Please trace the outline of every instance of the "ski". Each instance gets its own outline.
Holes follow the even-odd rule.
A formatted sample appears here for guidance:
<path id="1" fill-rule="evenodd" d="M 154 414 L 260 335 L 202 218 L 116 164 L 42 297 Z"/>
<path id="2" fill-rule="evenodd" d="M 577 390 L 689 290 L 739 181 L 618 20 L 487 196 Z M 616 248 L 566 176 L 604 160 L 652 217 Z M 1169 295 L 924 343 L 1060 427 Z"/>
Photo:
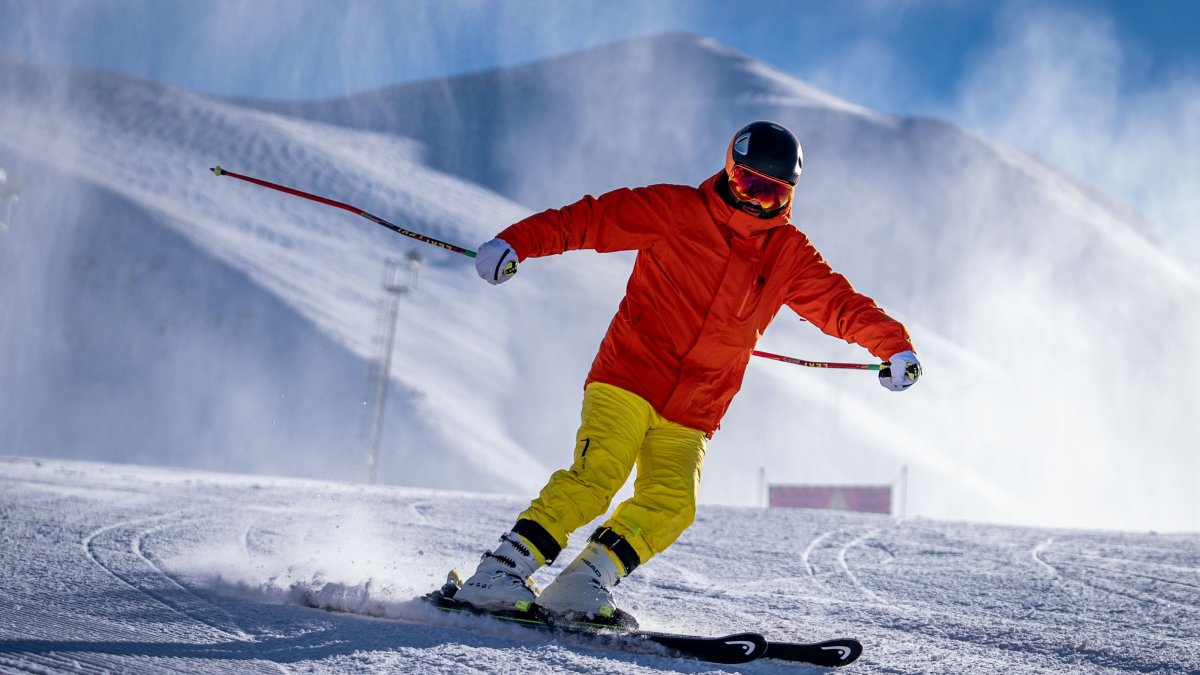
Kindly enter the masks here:
<path id="1" fill-rule="evenodd" d="M 788 642 L 768 640 L 764 658 L 806 663 L 826 667 L 839 667 L 848 665 L 853 662 L 861 655 L 863 648 L 859 641 L 851 638 L 839 638 L 813 643 Z"/>
<path id="2" fill-rule="evenodd" d="M 766 658 L 831 667 L 845 666 L 856 660 L 862 653 L 862 646 L 856 639 L 842 638 L 812 643 L 770 641 L 758 632 L 744 632 L 721 636 L 701 636 L 641 630 L 632 616 L 620 610 L 612 617 L 595 621 L 562 620 L 533 605 L 526 608 L 505 610 L 486 610 L 452 599 L 460 582 L 456 574 L 451 573 L 446 586 L 421 598 L 441 611 L 486 617 L 556 634 L 578 636 L 604 647 L 625 651 L 644 651 L 647 644 L 660 646 L 679 656 L 718 664 L 743 664 L 759 658 Z"/>
<path id="3" fill-rule="evenodd" d="M 628 615 L 618 615 L 613 622 L 569 621 L 554 618 L 535 606 L 524 610 L 491 611 L 453 600 L 438 590 L 423 597 L 429 604 L 441 611 L 487 617 L 555 634 L 578 636 L 604 647 L 626 651 L 644 651 L 647 644 L 658 645 L 677 655 L 718 664 L 743 664 L 763 656 L 767 648 L 767 641 L 761 634 L 750 632 L 710 637 L 646 631 L 630 627 Z"/>

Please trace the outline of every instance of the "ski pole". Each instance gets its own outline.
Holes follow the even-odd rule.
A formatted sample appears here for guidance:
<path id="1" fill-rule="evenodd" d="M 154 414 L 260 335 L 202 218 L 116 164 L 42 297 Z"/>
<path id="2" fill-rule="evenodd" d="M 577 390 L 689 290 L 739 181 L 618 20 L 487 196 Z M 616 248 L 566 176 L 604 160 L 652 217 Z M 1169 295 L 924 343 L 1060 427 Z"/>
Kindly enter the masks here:
<path id="1" fill-rule="evenodd" d="M 432 245 L 472 258 L 476 257 L 476 252 L 417 233 L 394 224 L 352 205 L 330 199 L 271 182 L 226 170 L 218 165 L 209 169 L 217 176 L 228 176 L 262 186 L 345 210 L 365 218 L 397 233 L 417 240 Z"/>
<path id="2" fill-rule="evenodd" d="M 859 363 L 844 363 L 813 361 L 804 360 L 756 350 L 751 353 L 755 356 L 807 367 L 841 369 L 850 369 L 878 371 L 890 365 L 886 363 L 875 363 L 871 364 Z"/>
<path id="3" fill-rule="evenodd" d="M 227 176 L 345 210 L 365 218 L 397 233 L 475 259 L 476 252 L 420 234 L 394 224 L 352 205 L 264 180 L 226 170 L 218 165 L 209 169 L 217 176 Z M 755 350 L 753 355 L 783 362 L 809 367 L 843 369 L 853 369 L 877 371 L 887 367 L 887 363 L 877 364 L 840 363 L 809 361 Z"/>

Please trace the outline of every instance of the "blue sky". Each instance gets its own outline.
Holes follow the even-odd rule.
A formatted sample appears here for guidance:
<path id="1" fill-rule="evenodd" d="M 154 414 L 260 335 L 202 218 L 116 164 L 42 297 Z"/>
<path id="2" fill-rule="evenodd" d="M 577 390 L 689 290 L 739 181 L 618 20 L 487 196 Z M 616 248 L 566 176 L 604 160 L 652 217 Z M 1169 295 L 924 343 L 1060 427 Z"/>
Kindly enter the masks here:
<path id="1" fill-rule="evenodd" d="M 1042 156 L 1146 215 L 1185 252 L 1200 260 L 1200 208 L 1190 193 L 1200 181 L 1200 41 L 1193 36 L 1200 23 L 1200 2 L 1189 0 L 1004 0 L 997 2 L 954 0 L 842 0 L 835 2 L 697 0 L 587 1 L 529 0 L 449 0 L 422 2 L 271 0 L 88 0 L 0 0 L 0 48 L 43 62 L 102 67 L 202 93 L 275 98 L 308 98 L 338 96 L 397 83 L 529 61 L 634 36 L 681 30 L 711 37 L 853 102 L 887 112 L 937 116 Z"/>
<path id="2" fill-rule="evenodd" d="M 205 93 L 294 98 L 337 96 L 395 83 L 529 61 L 634 36 L 681 29 L 707 36 L 804 78 L 836 61 L 872 51 L 895 64 L 891 71 L 903 80 L 885 100 L 860 102 L 894 112 L 920 112 L 920 107 L 952 95 L 973 59 L 1002 39 L 1004 17 L 1056 9 L 1108 20 L 1131 58 L 1125 74 L 1132 85 L 1159 82 L 1179 71 L 1200 72 L 1200 3 L 1192 0 L 1069 0 L 977 2 L 951 0 L 727 1 L 646 0 L 568 1 L 545 0 L 393 2 L 370 0 L 330 3 L 301 0 L 216 0 L 212 2 L 173 0 L 70 0 L 48 3 L 37 0 L 6 0 L 0 4 L 0 48 L 46 61 L 106 68 Z M 845 96 L 870 96 L 868 91 L 845 91 Z"/>

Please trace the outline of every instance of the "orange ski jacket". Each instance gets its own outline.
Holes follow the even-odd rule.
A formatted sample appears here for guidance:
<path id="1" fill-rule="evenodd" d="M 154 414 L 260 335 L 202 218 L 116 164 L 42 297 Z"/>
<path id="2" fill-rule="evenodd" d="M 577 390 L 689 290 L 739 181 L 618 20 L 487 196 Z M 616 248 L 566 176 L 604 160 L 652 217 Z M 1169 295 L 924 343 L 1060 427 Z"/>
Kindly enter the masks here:
<path id="1" fill-rule="evenodd" d="M 602 342 L 587 379 L 620 387 L 645 398 L 665 419 L 713 434 L 737 392 L 757 341 L 784 304 L 827 334 L 861 345 L 881 360 L 914 347 L 904 326 L 884 313 L 870 298 L 856 292 L 843 276 L 834 272 L 802 232 L 790 224 L 790 208 L 772 219 L 759 219 L 727 204 L 716 191 L 722 171 L 697 187 L 663 184 L 633 189 L 624 188 L 536 214 L 509 227 L 497 235 L 512 247 L 520 260 L 584 248 L 603 252 L 637 250 L 636 260 L 623 298 Z"/>

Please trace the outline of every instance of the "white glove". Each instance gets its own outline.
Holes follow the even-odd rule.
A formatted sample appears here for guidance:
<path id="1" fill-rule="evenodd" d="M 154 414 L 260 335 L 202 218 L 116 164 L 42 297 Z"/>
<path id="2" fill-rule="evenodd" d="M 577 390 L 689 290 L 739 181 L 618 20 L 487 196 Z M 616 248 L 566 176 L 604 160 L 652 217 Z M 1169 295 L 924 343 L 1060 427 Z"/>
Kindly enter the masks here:
<path id="1" fill-rule="evenodd" d="M 894 355 L 889 359 L 889 363 L 879 370 L 879 378 L 881 385 L 892 391 L 902 391 L 913 385 L 922 374 L 920 362 L 912 351 L 904 351 Z"/>
<path id="2" fill-rule="evenodd" d="M 479 246 L 475 260 L 475 266 L 480 277 L 494 285 L 502 283 L 517 273 L 518 261 L 516 252 L 503 239 L 495 238 Z"/>

